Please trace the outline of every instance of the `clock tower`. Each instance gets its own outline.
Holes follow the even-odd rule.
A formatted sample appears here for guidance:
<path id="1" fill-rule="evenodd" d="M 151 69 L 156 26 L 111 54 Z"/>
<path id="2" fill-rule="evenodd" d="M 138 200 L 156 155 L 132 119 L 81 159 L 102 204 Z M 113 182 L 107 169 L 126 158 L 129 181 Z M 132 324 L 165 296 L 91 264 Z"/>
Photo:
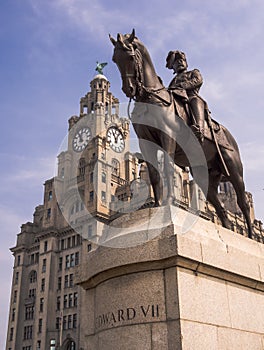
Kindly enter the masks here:
<path id="1" fill-rule="evenodd" d="M 129 200 L 130 192 L 130 183 L 137 178 L 138 170 L 138 159 L 129 151 L 130 131 L 128 119 L 119 115 L 119 101 L 110 91 L 110 81 L 102 74 L 97 74 L 90 83 L 91 90 L 85 96 L 80 99 L 80 114 L 73 116 L 69 119 L 69 128 L 67 146 L 58 156 L 58 172 L 55 183 L 56 194 L 61 211 L 67 223 L 76 228 L 81 227 L 81 233 L 84 238 L 92 239 L 96 241 L 99 236 L 102 225 L 110 219 L 114 212 L 115 203 Z"/>

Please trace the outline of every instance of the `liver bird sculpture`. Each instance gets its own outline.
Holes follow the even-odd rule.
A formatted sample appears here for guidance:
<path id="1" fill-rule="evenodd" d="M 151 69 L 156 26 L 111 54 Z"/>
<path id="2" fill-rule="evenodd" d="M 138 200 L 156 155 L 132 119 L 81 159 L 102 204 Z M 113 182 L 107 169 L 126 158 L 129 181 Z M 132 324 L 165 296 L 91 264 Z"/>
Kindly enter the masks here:
<path id="1" fill-rule="evenodd" d="M 103 74 L 103 69 L 107 64 L 107 62 L 101 63 L 100 64 L 97 60 L 96 65 L 96 69 L 94 70 L 98 71 L 99 74 Z"/>

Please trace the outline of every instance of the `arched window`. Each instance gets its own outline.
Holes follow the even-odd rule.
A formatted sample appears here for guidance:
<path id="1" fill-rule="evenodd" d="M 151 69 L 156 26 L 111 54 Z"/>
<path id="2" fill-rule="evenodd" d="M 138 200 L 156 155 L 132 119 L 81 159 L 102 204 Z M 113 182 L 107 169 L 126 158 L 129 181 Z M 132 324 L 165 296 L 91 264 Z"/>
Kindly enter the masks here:
<path id="1" fill-rule="evenodd" d="M 76 343 L 73 341 L 69 341 L 66 347 L 66 350 L 76 350 Z"/>
<path id="2" fill-rule="evenodd" d="M 37 282 L 37 272 L 34 270 L 32 270 L 29 275 L 29 281 L 30 283 L 34 283 Z"/>
<path id="3" fill-rule="evenodd" d="M 111 166 L 112 164 L 112 173 L 117 176 L 121 175 L 120 174 L 120 164 L 118 160 L 114 158 L 113 157 L 111 164 L 112 162 Z"/>

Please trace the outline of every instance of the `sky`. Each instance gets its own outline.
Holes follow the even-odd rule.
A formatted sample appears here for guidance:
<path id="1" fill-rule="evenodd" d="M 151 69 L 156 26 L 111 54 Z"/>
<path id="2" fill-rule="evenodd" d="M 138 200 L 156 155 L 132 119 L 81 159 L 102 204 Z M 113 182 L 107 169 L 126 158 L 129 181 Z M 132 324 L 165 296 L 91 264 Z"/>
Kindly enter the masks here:
<path id="1" fill-rule="evenodd" d="M 143 41 L 150 53 L 158 74 L 162 77 L 164 84 L 168 85 L 172 77 L 172 72 L 164 67 L 168 51 L 178 49 L 186 53 L 189 69 L 199 68 L 204 80 L 200 93 L 207 101 L 213 117 L 230 130 L 238 142 L 244 166 L 246 189 L 254 195 L 256 217 L 264 221 L 264 181 L 261 174 L 264 164 L 264 139 L 263 135 L 264 87 L 264 2 L 260 0 L 162 0 L 135 1 L 82 0 L 2 0 L 0 6 L 0 49 L 0 107 L 2 130 L 0 142 L 1 175 L 0 188 L 0 221 L 2 229 L 0 251 L 1 270 L 0 309 L 0 348 L 4 348 L 6 334 L 13 261 L 9 248 L 14 246 L 21 224 L 31 220 L 35 207 L 43 201 L 43 182 L 54 176 L 56 156 L 67 131 L 67 120 L 73 115 L 79 114 L 79 99 L 89 91 L 89 84 L 95 75 L 96 61 L 109 62 L 103 71 L 111 83 L 111 92 L 123 102 L 127 101 L 121 90 L 121 79 L 117 68 L 111 60 L 113 49 L 108 37 L 109 32 L 115 38 L 117 33 L 130 33 L 134 27 L 139 39 Z"/>

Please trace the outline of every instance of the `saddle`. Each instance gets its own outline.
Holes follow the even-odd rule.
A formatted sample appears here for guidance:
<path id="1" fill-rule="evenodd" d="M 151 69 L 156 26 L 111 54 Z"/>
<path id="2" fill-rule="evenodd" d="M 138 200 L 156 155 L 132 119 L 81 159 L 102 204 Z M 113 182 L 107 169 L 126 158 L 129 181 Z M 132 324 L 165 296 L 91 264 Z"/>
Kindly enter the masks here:
<path id="1" fill-rule="evenodd" d="M 213 142 L 217 142 L 219 146 L 225 148 L 229 150 L 234 150 L 229 143 L 225 133 L 225 128 L 215 120 L 211 118 L 211 117 L 206 101 L 203 100 L 205 106 L 204 113 L 205 117 L 204 132 L 204 138 Z M 183 115 L 186 114 L 188 119 L 187 124 L 192 125 L 190 113 L 191 113 L 189 108 L 187 96 L 184 95 L 180 96 L 178 90 L 176 94 L 172 94 L 177 115 L 180 116 L 184 121 Z M 213 132 L 215 136 L 214 139 Z"/>
<path id="2" fill-rule="evenodd" d="M 213 142 L 215 142 L 215 139 L 217 140 L 216 141 L 220 147 L 221 147 L 225 148 L 229 150 L 233 150 L 233 149 L 229 143 L 225 133 L 225 128 L 215 120 L 210 117 L 210 115 L 205 118 L 205 120 L 204 137 L 209 140 Z M 215 137 L 214 139 L 211 128 L 212 126 Z M 208 117 L 209 118 L 211 119 L 211 123 L 209 123 Z M 211 124 L 211 126 L 210 126 L 209 124 Z"/>

